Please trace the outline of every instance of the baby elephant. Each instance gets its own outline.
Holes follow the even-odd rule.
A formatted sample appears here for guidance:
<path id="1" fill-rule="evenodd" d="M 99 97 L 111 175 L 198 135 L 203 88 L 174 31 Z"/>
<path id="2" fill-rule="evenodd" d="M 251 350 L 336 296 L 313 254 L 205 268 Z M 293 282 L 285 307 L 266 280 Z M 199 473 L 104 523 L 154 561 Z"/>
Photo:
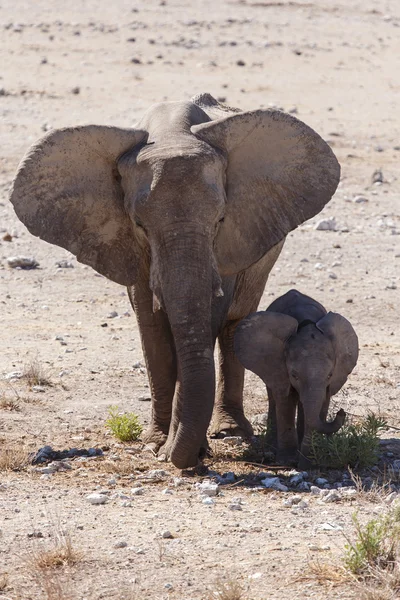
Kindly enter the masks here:
<path id="1" fill-rule="evenodd" d="M 277 449 L 277 459 L 281 464 L 298 463 L 300 468 L 309 468 L 310 437 L 313 430 L 327 434 L 337 432 L 345 421 L 345 412 L 341 408 L 332 422 L 326 421 L 331 396 L 337 393 L 344 384 L 356 364 L 358 356 L 358 338 L 350 323 L 338 313 L 328 312 L 320 303 L 295 290 L 291 290 L 272 303 L 266 311 L 252 313 L 237 326 L 235 336 L 235 352 L 243 366 L 257 374 L 266 384 L 269 401 L 269 418 L 271 426 L 271 442 Z M 298 407 L 297 432 L 295 425 L 296 406 Z M 296 454 L 300 444 L 300 457 Z"/>

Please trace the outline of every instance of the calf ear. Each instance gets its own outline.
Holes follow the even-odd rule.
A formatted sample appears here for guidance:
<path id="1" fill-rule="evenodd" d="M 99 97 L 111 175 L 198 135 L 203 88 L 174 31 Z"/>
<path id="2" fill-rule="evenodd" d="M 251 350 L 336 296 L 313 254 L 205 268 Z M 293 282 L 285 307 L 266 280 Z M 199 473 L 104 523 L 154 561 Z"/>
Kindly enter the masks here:
<path id="1" fill-rule="evenodd" d="M 301 223 L 319 213 L 335 192 L 340 176 L 340 167 L 332 150 L 315 131 L 293 116 L 277 110 L 256 110 L 236 114 L 216 120 L 192 126 L 191 131 L 199 138 L 227 152 L 228 158 L 226 191 L 227 197 L 226 214 L 216 239 L 216 256 L 220 272 L 227 275 L 240 272 L 257 261 Z"/>
<path id="2" fill-rule="evenodd" d="M 237 356 L 242 365 L 256 374 L 263 380 L 269 388 L 290 386 L 285 359 L 285 346 L 288 339 L 296 333 L 298 322 L 290 316 L 272 312 L 266 311 L 253 313 L 241 321 L 236 328 L 234 342 L 234 349 Z"/>
<path id="3" fill-rule="evenodd" d="M 329 336 L 334 348 L 335 354 L 335 366 L 330 383 L 329 387 L 331 395 L 335 394 L 339 391 L 346 381 L 348 376 L 354 368 L 357 362 L 359 350 L 358 338 L 354 330 L 349 321 L 339 314 L 330 312 L 327 315 L 318 321 L 317 326 L 325 335 Z"/>
<path id="4" fill-rule="evenodd" d="M 64 248 L 75 254 L 79 261 L 88 265 L 115 282 L 128 286 L 135 282 L 137 258 L 135 254 L 132 225 L 124 208 L 124 197 L 117 168 L 117 160 L 121 154 L 138 144 L 147 134 L 143 131 L 91 125 L 80 127 L 54 130 L 33 145 L 22 161 L 12 184 L 10 199 L 17 215 L 33 235 Z"/>

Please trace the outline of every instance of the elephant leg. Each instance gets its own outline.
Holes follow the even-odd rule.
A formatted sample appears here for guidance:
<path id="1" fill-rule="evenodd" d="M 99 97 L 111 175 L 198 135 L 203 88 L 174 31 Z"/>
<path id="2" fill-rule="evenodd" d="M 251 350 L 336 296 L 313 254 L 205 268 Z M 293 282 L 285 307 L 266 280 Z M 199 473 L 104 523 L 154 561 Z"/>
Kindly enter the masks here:
<path id="1" fill-rule="evenodd" d="M 278 449 L 276 458 L 278 463 L 285 464 L 297 463 L 298 457 L 298 446 L 297 431 L 295 426 L 296 400 L 295 395 L 291 392 L 288 394 L 280 394 L 274 393 L 276 408 L 277 429 Z"/>
<path id="2" fill-rule="evenodd" d="M 228 321 L 223 328 L 218 338 L 219 344 L 219 378 L 211 435 L 215 437 L 235 436 L 248 437 L 253 434 L 253 429 L 250 423 L 244 415 L 243 406 L 244 368 L 239 361 L 234 353 L 233 345 L 235 328 L 239 321 Z"/>
<path id="3" fill-rule="evenodd" d="M 173 400 L 177 376 L 176 357 L 173 339 L 167 316 L 163 310 L 153 311 L 153 294 L 146 281 L 127 289 L 131 303 L 136 315 L 141 337 L 142 347 L 147 369 L 152 401 L 152 412 L 150 425 L 143 435 L 141 439 L 157 452 L 166 441 L 170 428 Z"/>
<path id="4" fill-rule="evenodd" d="M 268 415 L 267 442 L 276 452 L 278 445 L 278 435 L 277 424 L 276 405 L 272 390 L 269 388 L 267 388 L 268 396 Z"/>
<path id="5" fill-rule="evenodd" d="M 301 445 L 304 437 L 305 420 L 304 419 L 304 411 L 303 406 L 299 400 L 298 395 L 297 396 L 297 426 L 296 424 L 297 430 L 298 444 Z"/>

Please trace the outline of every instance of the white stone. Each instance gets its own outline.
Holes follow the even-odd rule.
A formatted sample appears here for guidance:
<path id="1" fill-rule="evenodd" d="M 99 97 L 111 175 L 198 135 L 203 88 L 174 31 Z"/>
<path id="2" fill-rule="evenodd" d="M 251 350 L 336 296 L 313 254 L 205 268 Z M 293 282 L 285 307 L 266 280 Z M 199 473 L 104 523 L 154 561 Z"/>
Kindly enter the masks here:
<path id="1" fill-rule="evenodd" d="M 104 494 L 97 493 L 93 493 L 88 495 L 87 494 L 86 498 L 91 504 L 95 505 L 99 505 L 104 504 L 108 501 L 108 497 Z"/>
<path id="2" fill-rule="evenodd" d="M 144 488 L 142 487 L 135 487 L 130 490 L 130 494 L 133 495 L 143 495 L 144 491 Z"/>
<path id="3" fill-rule="evenodd" d="M 14 256 L 16 257 L 11 257 L 7 258 L 7 262 L 9 267 L 13 268 L 28 269 L 33 269 L 39 266 L 39 263 L 32 257 Z"/>
<path id="4" fill-rule="evenodd" d="M 322 500 L 326 503 L 330 503 L 339 501 L 341 498 L 340 494 L 335 490 L 331 490 Z"/>
<path id="5" fill-rule="evenodd" d="M 321 491 L 321 489 L 319 487 L 315 486 L 311 486 L 310 490 L 311 494 L 316 495 L 320 495 Z"/>
<path id="6" fill-rule="evenodd" d="M 356 203 L 367 203 L 369 201 L 368 198 L 364 197 L 365 196 L 358 195 L 353 198 L 353 202 Z"/>
<path id="7" fill-rule="evenodd" d="M 128 546 L 127 542 L 125 541 L 121 541 L 117 542 L 114 546 L 114 548 L 118 549 L 119 548 L 124 548 Z"/>
<path id="8" fill-rule="evenodd" d="M 202 503 L 210 506 L 215 504 L 215 502 L 211 497 L 207 496 L 203 498 L 202 499 Z"/>
<path id="9" fill-rule="evenodd" d="M 164 495 L 169 495 L 173 494 L 173 490 L 168 488 L 166 488 L 160 492 Z"/>
<path id="10" fill-rule="evenodd" d="M 279 477 L 267 477 L 260 482 L 264 487 L 273 489 L 279 491 L 287 492 L 289 490 L 287 486 L 286 486 L 280 482 Z"/>
<path id="11" fill-rule="evenodd" d="M 235 503 L 233 503 L 229 505 L 229 509 L 233 511 L 241 511 L 242 509 L 242 508 L 241 504 Z"/>
<path id="12" fill-rule="evenodd" d="M 330 217 L 323 219 L 319 220 L 315 227 L 316 230 L 329 231 L 335 231 L 336 229 L 336 221 L 335 217 Z"/>
<path id="13" fill-rule="evenodd" d="M 206 496 L 213 497 L 218 495 L 219 491 L 219 485 L 210 481 L 203 481 L 199 486 L 199 490 L 201 494 Z"/>

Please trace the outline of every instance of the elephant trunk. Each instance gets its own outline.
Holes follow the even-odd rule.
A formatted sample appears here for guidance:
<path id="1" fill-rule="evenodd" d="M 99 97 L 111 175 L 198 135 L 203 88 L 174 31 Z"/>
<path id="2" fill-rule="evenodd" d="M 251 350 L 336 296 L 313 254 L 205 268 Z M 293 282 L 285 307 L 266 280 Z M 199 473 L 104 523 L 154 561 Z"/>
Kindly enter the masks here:
<path id="1" fill-rule="evenodd" d="M 214 345 L 211 326 L 211 305 L 216 276 L 213 266 L 211 244 L 206 234 L 195 226 L 187 227 L 176 236 L 175 229 L 165 233 L 159 251 L 159 285 L 165 310 L 168 316 L 174 338 L 178 367 L 179 391 L 173 417 L 173 426 L 176 432 L 171 451 L 171 462 L 180 469 L 197 465 L 201 446 L 204 442 L 213 411 L 215 388 L 215 373 L 213 351 Z"/>
<path id="2" fill-rule="evenodd" d="M 326 389 L 312 389 L 300 394 L 300 401 L 302 402 L 304 413 L 306 429 L 310 430 L 314 430 L 320 433 L 329 435 L 337 432 L 341 428 L 344 423 L 346 415 L 345 411 L 341 409 L 338 411 L 333 421 L 327 423 L 326 418 L 321 418 L 322 407 L 326 399 Z"/>

